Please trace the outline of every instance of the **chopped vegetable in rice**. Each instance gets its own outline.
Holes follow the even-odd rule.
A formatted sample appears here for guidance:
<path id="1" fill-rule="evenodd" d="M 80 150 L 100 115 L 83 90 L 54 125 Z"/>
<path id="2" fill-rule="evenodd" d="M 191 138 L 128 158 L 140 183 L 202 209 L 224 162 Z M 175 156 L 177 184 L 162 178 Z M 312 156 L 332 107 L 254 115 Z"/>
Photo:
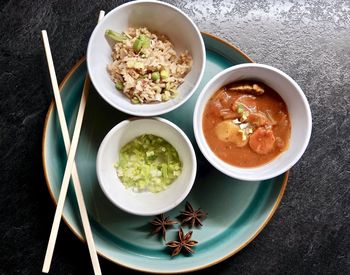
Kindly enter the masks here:
<path id="1" fill-rule="evenodd" d="M 181 53 L 177 55 L 173 45 L 166 36 L 152 33 L 146 28 L 127 28 L 129 29 L 121 34 L 110 30 L 106 31 L 105 35 L 115 42 L 112 53 L 113 62 L 108 65 L 108 71 L 112 80 L 115 84 L 116 89 L 122 92 L 130 99 L 132 103 L 138 104 L 167 101 L 177 96 L 177 88 L 184 82 L 184 78 L 191 69 L 192 65 L 192 58 L 187 51 Z"/>

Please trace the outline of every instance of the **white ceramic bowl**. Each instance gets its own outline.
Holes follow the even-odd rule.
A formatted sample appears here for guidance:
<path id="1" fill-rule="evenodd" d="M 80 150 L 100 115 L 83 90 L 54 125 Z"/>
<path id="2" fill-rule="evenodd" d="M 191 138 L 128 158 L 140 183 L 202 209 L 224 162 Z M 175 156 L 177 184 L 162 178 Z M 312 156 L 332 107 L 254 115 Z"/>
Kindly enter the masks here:
<path id="1" fill-rule="evenodd" d="M 113 204 L 129 213 L 146 216 L 151 215 L 155 215 L 167 212 L 183 201 L 190 191 L 194 182 L 197 168 L 196 157 L 191 143 L 183 131 L 170 121 L 160 118 L 145 118 L 141 119 L 136 119 L 124 120 L 111 129 L 102 142 L 99 148 L 97 157 L 96 166 L 98 180 L 102 189 L 105 194 Z M 118 161 L 120 148 L 133 139 L 145 133 L 159 136 L 165 139 L 176 149 L 183 164 L 181 175 L 165 190 L 159 193 L 143 192 L 135 192 L 130 189 L 126 189 L 117 176 L 116 169 L 112 166 Z"/>
<path id="2" fill-rule="evenodd" d="M 282 71 L 267 65 L 250 63 L 231 67 L 223 71 L 210 80 L 203 89 L 196 103 L 193 120 L 195 137 L 200 149 L 209 162 L 220 171 L 231 177 L 243 180 L 254 181 L 269 179 L 279 175 L 285 172 L 289 169 L 300 159 L 308 144 L 311 135 L 312 121 L 310 108 L 307 100 L 302 90 L 294 80 Z M 202 124 L 202 118 L 205 107 L 210 97 L 221 87 L 232 82 L 244 79 L 253 79 L 263 82 L 275 90 L 282 98 L 287 106 L 291 122 L 291 134 L 289 146 L 287 150 L 281 153 L 278 157 L 264 165 L 252 168 L 242 168 L 231 165 L 218 158 L 212 151 L 207 143 L 203 133 Z"/>
<path id="3" fill-rule="evenodd" d="M 132 115 L 139 116 L 154 116 L 166 113 L 176 108 L 187 101 L 194 92 L 198 86 L 203 75 L 206 57 L 204 43 L 202 37 L 198 28 L 187 15 L 177 8 L 169 4 L 156 1 L 136 1 L 121 5 L 108 13 L 102 21 L 97 25 L 90 38 L 87 51 L 87 64 L 90 77 L 93 84 L 100 95 L 111 105 L 119 110 Z M 111 54 L 112 50 L 104 35 L 106 29 L 110 29 L 121 32 L 130 27 L 147 27 L 151 30 L 167 35 L 178 53 L 188 49 L 193 59 L 193 65 L 191 71 L 186 75 L 184 83 L 178 89 L 179 93 L 177 97 L 166 102 L 147 104 L 132 104 L 128 98 L 122 93 L 117 91 L 107 71 L 107 65 L 112 62 Z"/>

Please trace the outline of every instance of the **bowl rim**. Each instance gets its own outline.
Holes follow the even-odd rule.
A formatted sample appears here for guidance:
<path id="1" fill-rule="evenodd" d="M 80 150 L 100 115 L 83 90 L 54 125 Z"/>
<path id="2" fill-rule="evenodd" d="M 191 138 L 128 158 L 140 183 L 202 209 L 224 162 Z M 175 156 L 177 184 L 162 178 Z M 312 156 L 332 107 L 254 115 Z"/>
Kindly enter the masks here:
<path id="1" fill-rule="evenodd" d="M 87 69 L 92 83 L 94 87 L 99 94 L 108 104 L 122 112 L 126 113 L 130 115 L 142 117 L 148 117 L 161 115 L 170 112 L 179 107 L 183 104 L 188 101 L 197 89 L 203 77 L 205 69 L 206 57 L 206 53 L 205 46 L 203 38 L 199 29 L 192 19 L 180 9 L 172 5 L 167 3 L 154 0 L 139 0 L 122 4 L 111 10 L 106 15 L 102 20 L 104 21 L 111 17 L 121 9 L 131 5 L 146 4 L 154 4 L 167 7 L 174 10 L 178 13 L 182 15 L 189 23 L 193 28 L 199 41 L 202 60 L 202 63 L 199 75 L 194 85 L 188 94 L 182 98 L 179 102 L 167 108 L 157 111 L 147 111 L 147 113 L 143 110 L 142 105 L 138 105 L 141 107 L 139 111 L 131 111 L 118 104 L 118 102 L 109 100 L 95 83 L 98 83 L 95 78 L 94 74 L 91 73 L 92 71 L 91 65 L 89 61 L 92 54 L 92 48 L 91 44 L 100 28 L 99 24 L 97 24 L 92 33 L 89 39 L 88 44 L 86 55 Z M 150 103 L 153 104 L 159 104 L 157 103 Z"/>
<path id="2" fill-rule="evenodd" d="M 158 117 L 154 117 L 150 118 L 134 117 L 136 118 L 129 118 L 121 121 L 116 125 L 112 128 L 107 133 L 100 144 L 97 155 L 96 160 L 96 172 L 99 185 L 105 195 L 113 205 L 126 212 L 132 214 L 142 216 L 153 216 L 167 212 L 178 206 L 189 194 L 194 184 L 197 172 L 197 161 L 195 152 L 191 142 L 185 133 L 176 125 L 170 121 L 166 119 Z M 153 120 L 157 122 L 162 127 L 161 125 L 167 125 L 174 129 L 178 134 L 185 142 L 187 146 L 187 152 L 189 153 L 191 166 L 189 179 L 185 181 L 187 182 L 186 186 L 180 196 L 177 197 L 176 201 L 172 204 L 166 207 L 157 210 L 151 211 L 132 211 L 126 207 L 119 204 L 117 200 L 113 199 L 113 198 L 105 188 L 101 175 L 102 159 L 102 152 L 107 145 L 112 136 L 117 132 L 131 123 L 140 120 Z"/>
<path id="3" fill-rule="evenodd" d="M 289 75 L 278 69 L 269 65 L 256 63 L 246 63 L 244 64 L 234 65 L 218 73 L 203 87 L 202 91 L 197 99 L 193 116 L 193 128 L 196 141 L 200 150 L 207 160 L 217 169 L 228 176 L 237 179 L 247 181 L 258 181 L 270 179 L 280 175 L 287 171 L 298 162 L 304 153 L 310 141 L 312 129 L 312 117 L 310 107 L 307 99 L 304 93 L 298 84 Z M 202 102 L 205 95 L 209 93 L 209 87 L 216 81 L 223 76 L 237 70 L 245 69 L 248 68 L 257 68 L 271 71 L 280 75 L 292 85 L 297 92 L 298 96 L 301 98 L 306 115 L 305 119 L 306 133 L 305 137 L 299 151 L 293 156 L 289 162 L 277 170 L 265 176 L 259 176 L 259 174 L 252 174 L 248 175 L 240 172 L 237 170 L 241 170 L 251 171 L 255 169 L 259 169 L 270 162 L 256 167 L 248 167 L 248 168 L 231 165 L 232 169 L 229 170 L 223 167 L 217 162 L 216 158 L 218 158 L 207 143 L 203 133 L 202 122 L 202 113 L 199 115 L 199 111 L 203 105 L 206 105 L 207 102 Z M 216 91 L 211 91 L 212 95 Z M 286 101 L 287 106 L 288 108 L 288 103 Z"/>

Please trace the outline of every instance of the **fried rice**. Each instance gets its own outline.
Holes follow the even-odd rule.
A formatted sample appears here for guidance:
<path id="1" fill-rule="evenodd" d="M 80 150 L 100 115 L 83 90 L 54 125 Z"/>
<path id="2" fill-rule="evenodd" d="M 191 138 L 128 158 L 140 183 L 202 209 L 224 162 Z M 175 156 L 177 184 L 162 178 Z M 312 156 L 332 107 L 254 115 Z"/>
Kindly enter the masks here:
<path id="1" fill-rule="evenodd" d="M 150 32 L 147 28 L 128 28 L 128 30 L 121 34 L 116 33 L 110 30 L 105 31 L 111 33 L 118 36 L 115 40 L 115 44 L 112 51 L 112 63 L 108 65 L 108 72 L 117 89 L 124 93 L 135 104 L 153 103 L 167 101 L 172 98 L 176 97 L 178 87 L 184 82 L 184 78 L 191 69 L 193 61 L 188 51 L 177 54 L 172 43 L 168 39 L 165 35 L 158 34 Z"/>

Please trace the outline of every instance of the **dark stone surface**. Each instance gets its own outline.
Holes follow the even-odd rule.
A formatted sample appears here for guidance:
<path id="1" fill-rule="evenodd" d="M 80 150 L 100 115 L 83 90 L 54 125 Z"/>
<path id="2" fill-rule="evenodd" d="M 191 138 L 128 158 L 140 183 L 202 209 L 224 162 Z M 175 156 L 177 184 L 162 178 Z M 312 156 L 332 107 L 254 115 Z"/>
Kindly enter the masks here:
<path id="1" fill-rule="evenodd" d="M 295 79 L 305 92 L 310 103 L 313 116 L 313 131 L 310 144 L 303 158 L 291 171 L 288 187 L 278 210 L 270 223 L 250 245 L 233 257 L 203 272 L 207 274 L 350 274 L 350 186 L 349 182 L 350 170 L 350 1 L 321 0 L 315 1 L 214 1 L 184 1 L 170 1 L 191 16 L 201 29 L 220 36 L 237 45 L 257 62 L 272 65 L 283 70 Z M 25 1 L 5 0 L 0 3 L 1 18 L 0 63 L 0 143 L 1 155 L 0 214 L 0 274 L 40 274 L 42 264 L 54 211 L 44 180 L 41 161 L 41 140 L 44 118 L 52 96 L 40 34 L 41 29 L 48 30 L 59 82 L 69 69 L 85 52 L 89 36 L 95 24 L 98 11 L 102 9 L 108 11 L 124 1 Z M 91 274 L 90 261 L 86 247 L 62 223 L 50 274 Z M 101 258 L 101 263 L 104 274 L 120 274 L 128 271 Z"/>

